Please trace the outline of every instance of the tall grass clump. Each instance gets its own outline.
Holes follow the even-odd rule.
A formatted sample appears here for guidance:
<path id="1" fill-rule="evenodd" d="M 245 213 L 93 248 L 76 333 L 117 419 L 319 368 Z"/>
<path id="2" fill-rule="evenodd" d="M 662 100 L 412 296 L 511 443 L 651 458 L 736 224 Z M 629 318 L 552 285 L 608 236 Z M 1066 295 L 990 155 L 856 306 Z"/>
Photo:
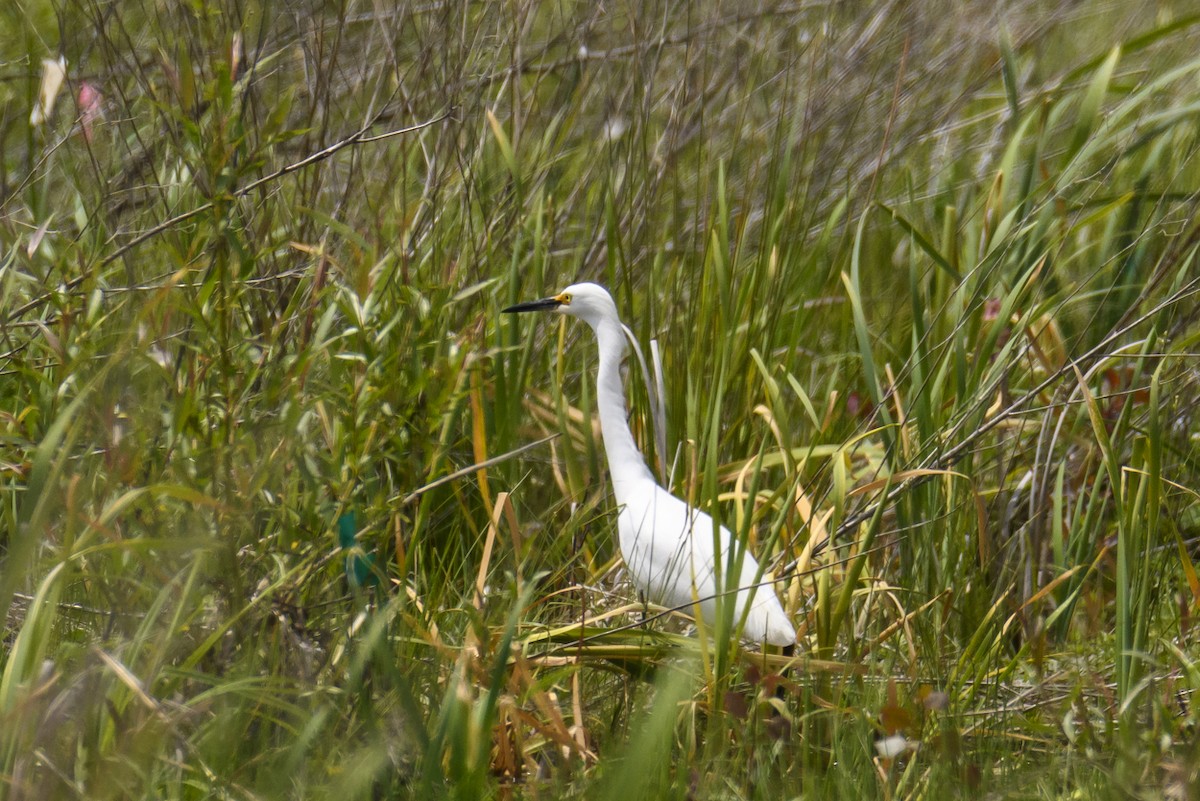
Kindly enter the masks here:
<path id="1" fill-rule="evenodd" d="M 1200 745 L 1198 374 L 1200 19 L 1189 4 L 1008 3 L 992 10 L 940 0 L 875 4 L 575 3 L 110 4 L 24 0 L 0 13 L 0 515 L 0 798 L 727 798 L 1190 797 L 1200 791 Z M 594 400 L 591 332 L 558 319 L 501 319 L 498 309 L 581 280 L 605 283 L 646 356 L 627 377 L 631 425 L 656 475 L 753 546 L 801 633 L 793 662 L 640 602 L 623 575 Z"/>

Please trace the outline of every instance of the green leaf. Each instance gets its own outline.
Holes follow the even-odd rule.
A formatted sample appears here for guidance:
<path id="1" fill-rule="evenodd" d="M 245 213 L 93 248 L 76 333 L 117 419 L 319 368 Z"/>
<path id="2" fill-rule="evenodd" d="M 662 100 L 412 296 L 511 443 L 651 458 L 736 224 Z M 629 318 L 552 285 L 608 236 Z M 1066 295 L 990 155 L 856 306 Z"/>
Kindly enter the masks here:
<path id="1" fill-rule="evenodd" d="M 949 259 L 940 252 L 928 237 L 898 211 L 883 203 L 877 201 L 876 205 L 891 216 L 910 236 L 920 249 L 932 258 L 935 264 L 957 282 L 961 280 L 961 276 L 951 263 Z"/>
<path id="2" fill-rule="evenodd" d="M 1113 48 L 1109 55 L 1099 67 L 1094 75 L 1080 104 L 1072 136 L 1069 152 L 1078 152 L 1083 146 L 1098 124 L 1101 108 L 1110 86 L 1113 74 L 1121 54 L 1121 48 L 1118 46 Z"/>

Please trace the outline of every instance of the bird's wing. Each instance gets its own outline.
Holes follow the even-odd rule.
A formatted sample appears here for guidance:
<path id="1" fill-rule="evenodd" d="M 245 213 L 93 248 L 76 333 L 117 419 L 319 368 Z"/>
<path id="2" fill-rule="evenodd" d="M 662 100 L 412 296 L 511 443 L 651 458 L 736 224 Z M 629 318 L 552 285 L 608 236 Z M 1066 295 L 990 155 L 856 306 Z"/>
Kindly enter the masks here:
<path id="1" fill-rule="evenodd" d="M 700 599 L 700 612 L 710 623 L 716 618 L 718 593 L 736 588 L 735 594 L 722 596 L 734 600 L 736 619 L 745 618 L 744 636 L 749 640 L 783 644 L 794 643 L 795 630 L 770 586 L 754 589 L 754 585 L 761 580 L 758 563 L 748 549 L 734 555 L 741 560 L 736 582 L 721 581 L 719 587 L 714 570 L 715 554 L 719 560 L 722 572 L 730 565 L 730 549 L 737 542 L 728 529 L 721 527 L 715 530 L 712 518 L 700 510 L 694 509 L 651 482 L 646 483 L 635 492 L 626 492 L 618 524 L 622 552 L 634 583 L 654 601 L 673 607 L 685 607 Z"/>
<path id="2" fill-rule="evenodd" d="M 730 547 L 735 540 L 726 528 L 720 527 L 714 536 L 713 520 L 709 515 L 688 505 L 655 484 L 652 490 L 647 489 L 627 502 L 619 521 L 622 549 L 636 584 L 658 602 L 674 606 L 690 603 L 694 597 L 707 598 L 717 592 L 714 573 L 714 554 L 720 553 L 722 571 L 726 566 Z M 741 556 L 742 562 L 737 586 L 753 584 L 759 565 L 747 550 Z"/>
<path id="3" fill-rule="evenodd" d="M 716 595 L 721 592 L 726 603 L 734 603 L 734 621 L 743 621 L 742 636 L 749 640 L 759 642 L 765 641 L 775 645 L 788 645 L 795 641 L 795 631 L 771 585 L 757 586 L 763 579 L 759 564 L 750 550 L 725 527 L 718 527 L 715 538 L 713 520 L 706 513 L 691 509 L 691 544 L 695 571 L 692 575 L 702 614 L 710 623 L 717 619 L 718 601 Z M 683 588 L 689 595 L 676 603 L 685 603 L 691 600 L 692 583 L 685 583 Z M 714 571 L 714 552 L 716 556 L 718 569 Z M 727 572 L 735 570 L 736 581 Z M 722 574 L 719 582 L 716 573 Z"/>

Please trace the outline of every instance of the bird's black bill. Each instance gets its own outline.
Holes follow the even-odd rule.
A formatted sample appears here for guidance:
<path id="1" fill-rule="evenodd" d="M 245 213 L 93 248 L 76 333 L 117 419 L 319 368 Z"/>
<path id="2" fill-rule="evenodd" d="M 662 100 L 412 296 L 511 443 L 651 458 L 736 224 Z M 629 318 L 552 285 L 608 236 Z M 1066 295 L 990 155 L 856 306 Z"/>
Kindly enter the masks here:
<path id="1" fill-rule="evenodd" d="M 501 310 L 501 313 L 517 313 L 552 310 L 558 308 L 563 302 L 555 297 L 550 297 L 537 300 L 520 303 L 513 305 Z"/>

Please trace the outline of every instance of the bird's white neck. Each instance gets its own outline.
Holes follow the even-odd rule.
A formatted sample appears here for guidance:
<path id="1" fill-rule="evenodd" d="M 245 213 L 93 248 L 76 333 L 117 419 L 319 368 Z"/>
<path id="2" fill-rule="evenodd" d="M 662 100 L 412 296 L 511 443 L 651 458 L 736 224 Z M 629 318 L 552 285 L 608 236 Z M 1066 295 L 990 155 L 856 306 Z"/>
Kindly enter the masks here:
<path id="1" fill-rule="evenodd" d="M 618 321 L 604 319 L 595 326 L 599 349 L 599 366 L 597 374 L 597 403 L 603 439 L 610 471 L 619 499 L 624 481 L 654 480 L 636 445 L 628 424 L 621 372 L 621 361 L 625 345 L 624 331 Z"/>

